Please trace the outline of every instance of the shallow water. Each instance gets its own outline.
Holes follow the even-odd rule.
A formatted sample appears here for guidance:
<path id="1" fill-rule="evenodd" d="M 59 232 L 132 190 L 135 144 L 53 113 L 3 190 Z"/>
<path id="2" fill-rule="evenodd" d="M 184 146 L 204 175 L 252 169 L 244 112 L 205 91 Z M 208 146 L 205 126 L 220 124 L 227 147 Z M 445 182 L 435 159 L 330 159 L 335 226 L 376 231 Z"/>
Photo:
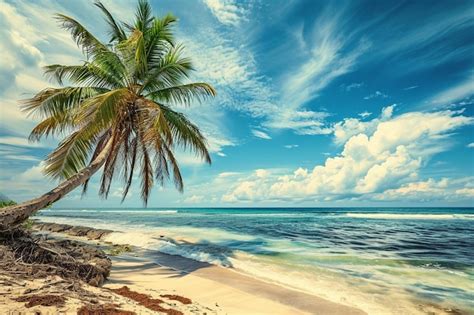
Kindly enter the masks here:
<path id="1" fill-rule="evenodd" d="M 370 313 L 415 314 L 419 312 L 419 304 L 435 304 L 467 311 L 474 309 L 473 297 L 474 275 L 474 208 L 386 208 L 296 209 L 292 208 L 238 209 L 51 209 L 40 212 L 40 218 L 47 221 L 102 227 L 124 232 L 110 234 L 109 240 L 119 243 L 125 243 L 221 265 L 269 281 L 321 296 L 337 302 L 359 307 Z"/>

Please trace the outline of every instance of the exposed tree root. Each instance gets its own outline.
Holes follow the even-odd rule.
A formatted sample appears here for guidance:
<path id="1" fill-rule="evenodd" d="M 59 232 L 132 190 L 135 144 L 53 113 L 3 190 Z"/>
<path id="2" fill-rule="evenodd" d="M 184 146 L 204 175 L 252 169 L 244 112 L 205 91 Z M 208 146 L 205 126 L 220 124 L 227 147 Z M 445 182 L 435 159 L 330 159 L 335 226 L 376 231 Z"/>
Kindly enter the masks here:
<path id="1" fill-rule="evenodd" d="M 66 280 L 81 280 L 91 285 L 96 286 L 101 285 L 109 274 L 111 267 L 111 261 L 101 250 L 81 243 L 69 240 L 65 240 L 45 239 L 44 237 L 34 236 L 27 232 L 18 229 L 7 233 L 0 234 L 0 272 L 7 272 L 9 276 L 12 276 L 16 279 L 25 279 L 29 277 L 41 278 L 47 276 L 56 275 Z M 69 285 L 74 286 L 73 281 Z"/>

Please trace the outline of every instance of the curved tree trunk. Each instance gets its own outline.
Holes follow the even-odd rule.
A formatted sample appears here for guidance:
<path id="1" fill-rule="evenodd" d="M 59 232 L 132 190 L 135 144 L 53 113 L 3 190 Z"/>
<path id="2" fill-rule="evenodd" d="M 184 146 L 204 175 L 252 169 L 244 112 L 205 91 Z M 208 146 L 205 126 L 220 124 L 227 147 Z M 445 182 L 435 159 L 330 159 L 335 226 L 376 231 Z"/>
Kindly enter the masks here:
<path id="1" fill-rule="evenodd" d="M 112 145 L 112 139 L 110 139 L 100 154 L 86 167 L 65 181 L 60 184 L 55 188 L 40 197 L 27 201 L 20 204 L 6 207 L 0 209 L 0 232 L 7 231 L 17 226 L 27 219 L 31 215 L 37 211 L 44 208 L 60 199 L 65 195 L 77 187 L 81 185 L 95 173 L 99 170 L 101 166 L 105 163 Z"/>

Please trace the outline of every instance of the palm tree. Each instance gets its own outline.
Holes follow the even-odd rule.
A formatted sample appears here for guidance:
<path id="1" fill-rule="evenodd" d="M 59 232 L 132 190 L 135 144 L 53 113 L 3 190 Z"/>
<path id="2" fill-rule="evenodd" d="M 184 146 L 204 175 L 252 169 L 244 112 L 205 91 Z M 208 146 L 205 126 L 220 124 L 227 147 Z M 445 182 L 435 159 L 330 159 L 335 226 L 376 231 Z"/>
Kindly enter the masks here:
<path id="1" fill-rule="evenodd" d="M 83 193 L 87 188 L 87 184 L 91 176 L 103 166 L 99 194 L 107 199 L 113 179 L 119 176 L 124 181 L 123 200 L 127 195 L 135 173 L 139 172 L 141 183 L 141 196 L 146 206 L 154 181 L 163 184 L 171 175 L 178 190 L 183 191 L 183 181 L 174 152 L 177 147 L 192 151 L 208 163 L 211 161 L 204 136 L 183 114 L 175 110 L 174 106 L 188 106 L 193 100 L 201 101 L 215 95 L 215 90 L 207 83 L 189 83 L 189 76 L 193 69 L 190 59 L 182 57 L 183 47 L 175 43 L 172 28 L 177 19 L 169 14 L 162 18 L 153 17 L 151 7 L 147 1 L 139 0 L 133 24 L 118 22 L 101 2 L 94 3 L 104 15 L 109 28 L 110 41 L 105 45 L 77 21 L 63 14 L 55 15 L 62 27 L 70 32 L 87 59 L 81 65 L 51 65 L 45 67 L 45 74 L 58 83 L 61 87 L 45 89 L 23 103 L 23 108 L 27 113 L 39 116 L 43 120 L 31 131 L 30 140 L 37 140 L 50 135 L 66 137 L 46 159 L 45 174 L 63 181 L 60 185 L 38 198 L 0 210 L 0 231 L 6 231 L 18 225 L 38 210 L 52 204 L 77 187 L 83 184 Z"/>

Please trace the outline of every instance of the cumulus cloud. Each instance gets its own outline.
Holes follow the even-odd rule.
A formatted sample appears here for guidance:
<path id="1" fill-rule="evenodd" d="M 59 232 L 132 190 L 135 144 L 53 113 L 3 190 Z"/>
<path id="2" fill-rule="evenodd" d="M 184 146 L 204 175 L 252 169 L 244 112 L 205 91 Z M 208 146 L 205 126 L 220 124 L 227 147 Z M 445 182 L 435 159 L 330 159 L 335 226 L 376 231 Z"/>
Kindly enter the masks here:
<path id="1" fill-rule="evenodd" d="M 258 170 L 247 179 L 241 181 L 221 198 L 224 202 L 298 199 L 309 200 L 330 200 L 352 198 L 379 194 L 393 189 L 392 194 L 410 190 L 421 190 L 427 185 L 434 189 L 446 184 L 444 180 L 435 185 L 431 182 L 414 184 L 423 166 L 433 155 L 449 148 L 448 137 L 455 129 L 473 123 L 473 118 L 467 117 L 456 111 L 444 111 L 428 113 L 412 112 L 393 117 L 392 113 L 393 107 L 388 107 L 383 110 L 382 115 L 359 128 L 360 132 L 349 135 L 339 135 L 340 139 L 346 139 L 340 155 L 327 158 L 323 165 L 317 165 L 313 169 L 299 168 L 291 173 L 274 175 L 268 172 L 263 175 L 263 170 Z M 345 125 L 346 121 L 341 126 Z"/>
<path id="2" fill-rule="evenodd" d="M 388 201 L 421 201 L 446 200 L 450 200 L 469 199 L 474 197 L 474 189 L 469 186 L 473 181 L 473 178 L 468 177 L 455 180 L 448 178 L 444 178 L 437 180 L 430 178 L 424 181 L 418 181 L 405 184 L 397 188 L 387 190 L 371 197 L 375 200 Z"/>
<path id="3" fill-rule="evenodd" d="M 334 139 L 335 143 L 339 145 L 343 144 L 350 138 L 355 135 L 362 133 L 372 133 L 381 121 L 385 121 L 391 118 L 396 105 L 395 104 L 383 108 L 381 113 L 379 117 L 369 121 L 364 121 L 357 118 L 347 118 L 340 122 L 336 123 L 333 127 Z M 358 114 L 363 118 L 368 116 L 367 112 L 362 114 L 364 115 Z"/>

